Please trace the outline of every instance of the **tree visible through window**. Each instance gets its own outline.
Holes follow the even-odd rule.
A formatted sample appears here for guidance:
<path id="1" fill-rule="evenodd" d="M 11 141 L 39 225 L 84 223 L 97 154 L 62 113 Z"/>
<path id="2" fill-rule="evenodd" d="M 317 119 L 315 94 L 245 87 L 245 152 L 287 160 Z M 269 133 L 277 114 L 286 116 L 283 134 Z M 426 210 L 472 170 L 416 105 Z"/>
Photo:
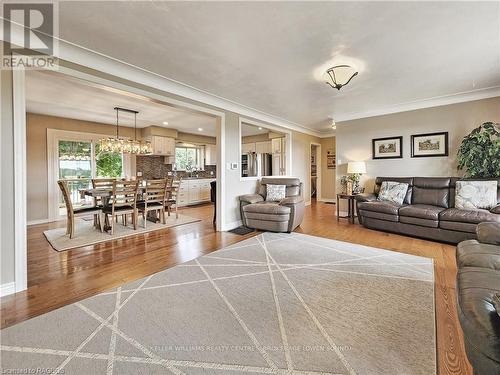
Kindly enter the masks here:
<path id="1" fill-rule="evenodd" d="M 199 168 L 200 161 L 199 154 L 200 154 L 199 149 L 191 147 L 176 147 L 175 154 L 175 164 L 177 170 L 189 170 L 195 167 Z"/>
<path id="2" fill-rule="evenodd" d="M 123 165 L 122 158 L 122 154 L 116 153 L 102 152 L 100 149 L 100 145 L 96 142 L 95 149 L 96 173 L 96 177 L 101 177 L 116 178 L 122 176 Z"/>

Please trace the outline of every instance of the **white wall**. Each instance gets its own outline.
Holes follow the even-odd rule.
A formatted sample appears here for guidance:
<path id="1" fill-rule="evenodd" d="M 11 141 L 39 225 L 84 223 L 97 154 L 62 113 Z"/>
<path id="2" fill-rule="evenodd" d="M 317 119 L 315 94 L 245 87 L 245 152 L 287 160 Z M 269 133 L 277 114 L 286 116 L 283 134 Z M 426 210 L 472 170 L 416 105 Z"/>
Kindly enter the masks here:
<path id="1" fill-rule="evenodd" d="M 361 185 L 366 187 L 367 191 L 372 192 L 375 177 L 380 176 L 459 176 L 456 166 L 456 153 L 463 137 L 476 127 L 487 121 L 500 122 L 500 97 L 412 111 L 338 123 L 336 135 L 337 165 L 337 192 L 340 192 L 342 188 L 339 182 L 341 176 L 346 174 L 348 161 L 366 161 L 367 174 L 361 177 Z M 431 133 L 432 132 L 449 131 L 449 157 L 410 158 L 411 148 L 410 143 L 412 134 Z M 403 159 L 372 160 L 372 139 L 391 136 L 403 136 Z"/>
<path id="2" fill-rule="evenodd" d="M 14 153 L 13 113 L 12 90 L 12 71 L 6 70 L 0 70 L 0 76 L 1 132 L 0 144 L 1 152 L 1 171 L 0 175 L 1 181 L 1 204 L 0 209 L 1 215 L 0 236 L 1 240 L 0 257 L 1 264 L 0 271 L 0 282 L 1 292 L 4 293 L 7 285 L 14 283 L 15 279 L 14 269 L 15 265 L 14 238 L 15 233 L 14 226 Z"/>

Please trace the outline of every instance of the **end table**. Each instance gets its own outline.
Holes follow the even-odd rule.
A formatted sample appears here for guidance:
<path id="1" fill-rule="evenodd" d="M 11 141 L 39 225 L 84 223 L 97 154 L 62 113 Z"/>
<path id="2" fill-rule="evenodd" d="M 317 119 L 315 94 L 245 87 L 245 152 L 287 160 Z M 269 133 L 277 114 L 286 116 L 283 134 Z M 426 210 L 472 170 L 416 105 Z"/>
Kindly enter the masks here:
<path id="1" fill-rule="evenodd" d="M 356 214 L 355 209 L 356 207 L 355 198 L 357 194 L 352 194 L 340 193 L 342 194 L 337 194 L 337 220 L 338 222 L 340 218 L 347 218 L 350 223 L 354 224 L 355 218 L 357 217 Z M 346 216 L 340 216 L 340 214 L 339 201 L 342 199 L 346 199 L 348 204 L 348 215 Z"/>

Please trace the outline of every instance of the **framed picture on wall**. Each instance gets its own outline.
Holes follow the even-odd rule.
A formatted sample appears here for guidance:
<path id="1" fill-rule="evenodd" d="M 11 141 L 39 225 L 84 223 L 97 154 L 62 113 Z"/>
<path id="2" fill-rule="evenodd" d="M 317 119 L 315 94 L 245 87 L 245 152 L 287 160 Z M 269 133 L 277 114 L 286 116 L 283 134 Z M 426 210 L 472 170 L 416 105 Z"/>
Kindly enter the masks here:
<path id="1" fill-rule="evenodd" d="M 332 149 L 328 149 L 330 150 L 327 150 L 327 169 L 335 169 L 336 167 L 336 157 L 335 153 Z"/>
<path id="2" fill-rule="evenodd" d="M 399 136 L 397 137 L 392 137 L 372 139 L 372 159 L 385 159 L 402 158 L 402 143 L 403 137 Z"/>
<path id="3" fill-rule="evenodd" d="M 440 132 L 438 133 L 433 133 L 413 135 L 411 137 L 411 158 L 421 157 L 448 156 L 448 132 Z"/>

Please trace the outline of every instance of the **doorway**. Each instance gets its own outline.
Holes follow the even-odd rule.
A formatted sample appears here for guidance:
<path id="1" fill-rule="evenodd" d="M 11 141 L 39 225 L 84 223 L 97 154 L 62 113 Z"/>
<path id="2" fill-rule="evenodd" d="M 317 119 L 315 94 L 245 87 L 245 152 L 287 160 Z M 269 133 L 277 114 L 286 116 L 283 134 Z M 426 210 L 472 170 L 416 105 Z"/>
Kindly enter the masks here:
<path id="1" fill-rule="evenodd" d="M 311 202 L 321 201 L 321 145 L 318 143 L 310 143 L 310 187 L 310 198 Z"/>

